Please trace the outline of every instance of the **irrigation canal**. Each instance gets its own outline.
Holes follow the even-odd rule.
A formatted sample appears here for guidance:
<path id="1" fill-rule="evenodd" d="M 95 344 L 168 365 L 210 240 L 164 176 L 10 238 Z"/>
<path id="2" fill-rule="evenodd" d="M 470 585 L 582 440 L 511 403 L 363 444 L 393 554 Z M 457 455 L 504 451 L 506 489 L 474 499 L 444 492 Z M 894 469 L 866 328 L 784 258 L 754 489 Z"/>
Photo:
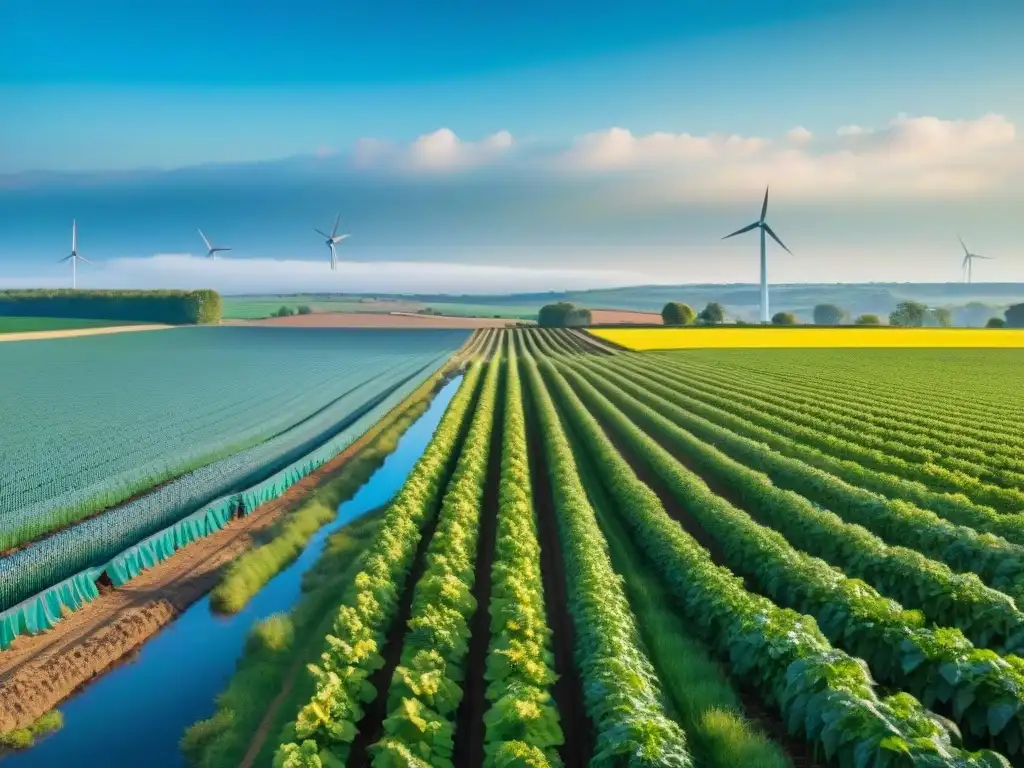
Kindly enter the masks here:
<path id="1" fill-rule="evenodd" d="M 341 504 L 336 520 L 318 531 L 298 559 L 273 579 L 237 614 L 227 617 L 212 613 L 208 596 L 193 604 L 179 618 L 144 644 L 137 655 L 79 691 L 60 706 L 65 721 L 62 729 L 28 750 L 4 757 L 3 766 L 51 768 L 60 765 L 145 765 L 149 768 L 179 768 L 186 765 L 177 745 L 187 726 L 214 713 L 214 697 L 227 685 L 252 625 L 272 614 L 287 611 L 299 600 L 302 575 L 316 562 L 329 535 L 351 521 L 386 503 L 396 493 L 427 445 L 448 404 L 458 388 L 460 378 L 454 378 L 439 391 L 426 412 L 403 434 L 396 448 L 350 501 Z"/>

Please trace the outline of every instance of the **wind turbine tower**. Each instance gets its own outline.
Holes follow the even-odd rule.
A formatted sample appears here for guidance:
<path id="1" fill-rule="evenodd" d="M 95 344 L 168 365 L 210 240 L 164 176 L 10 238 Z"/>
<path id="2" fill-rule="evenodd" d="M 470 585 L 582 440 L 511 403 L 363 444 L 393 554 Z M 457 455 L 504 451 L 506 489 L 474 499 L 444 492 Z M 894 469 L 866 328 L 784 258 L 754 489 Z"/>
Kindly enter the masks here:
<path id="1" fill-rule="evenodd" d="M 759 220 L 722 238 L 724 240 L 755 229 L 760 229 L 760 292 L 761 324 L 769 324 L 769 304 L 767 274 L 766 241 L 765 237 L 766 233 L 773 239 L 788 253 L 792 253 L 782 242 L 766 222 L 766 217 L 768 201 L 768 188 L 767 186 Z"/>
<path id="2" fill-rule="evenodd" d="M 72 275 L 73 289 L 77 289 L 77 262 L 81 261 L 92 266 L 92 262 L 77 254 L 77 222 L 73 218 L 72 235 L 72 245 L 70 254 L 58 260 L 58 264 L 69 260 L 72 264 Z"/>
<path id="3" fill-rule="evenodd" d="M 337 232 L 340 219 L 340 213 L 337 213 L 331 233 L 330 235 L 314 227 L 314 231 L 326 238 L 326 244 L 329 248 L 331 253 L 331 270 L 336 272 L 338 263 L 337 256 L 337 244 L 351 236 L 347 234 L 338 235 Z"/>
<path id="4" fill-rule="evenodd" d="M 233 250 L 229 247 L 213 247 L 210 242 L 201 229 L 197 229 L 207 249 L 207 258 L 211 259 L 215 259 L 218 252 L 223 252 Z"/>
<path id="5" fill-rule="evenodd" d="M 962 264 L 965 282 L 969 285 L 972 281 L 972 268 L 973 260 L 977 259 L 992 260 L 993 257 L 989 257 L 971 253 L 960 236 L 957 236 L 964 250 L 964 258 Z"/>

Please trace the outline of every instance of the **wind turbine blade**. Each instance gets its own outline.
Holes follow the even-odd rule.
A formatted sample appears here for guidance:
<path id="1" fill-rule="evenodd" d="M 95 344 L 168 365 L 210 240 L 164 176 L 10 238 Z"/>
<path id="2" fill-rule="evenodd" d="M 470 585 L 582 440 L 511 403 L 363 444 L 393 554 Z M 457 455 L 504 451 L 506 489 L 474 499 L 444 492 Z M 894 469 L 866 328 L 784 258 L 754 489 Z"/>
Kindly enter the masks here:
<path id="1" fill-rule="evenodd" d="M 221 247 L 214 250 L 219 251 L 230 251 L 234 249 L 231 247 Z"/>
<path id="2" fill-rule="evenodd" d="M 340 211 L 336 216 L 332 230 L 331 236 L 332 238 L 336 236 L 338 227 L 340 220 Z"/>
<path id="3" fill-rule="evenodd" d="M 766 190 L 761 212 L 760 223 L 764 223 L 766 216 L 768 201 L 769 188 L 770 187 L 766 186 Z"/>
<path id="4" fill-rule="evenodd" d="M 792 255 L 792 253 L 778 237 L 770 227 L 769 225 L 765 224 L 763 226 L 765 231 L 781 246 L 784 250 Z"/>
<path id="5" fill-rule="evenodd" d="M 965 270 L 970 261 L 971 257 L 968 253 L 964 258 L 962 262 L 962 268 Z"/>
<path id="6" fill-rule="evenodd" d="M 324 232 L 316 228 L 314 228 L 315 233 L 316 232 L 325 238 L 331 239 L 329 238 L 331 237 Z"/>
<path id="7" fill-rule="evenodd" d="M 964 249 L 965 255 L 969 256 L 970 254 L 968 249 L 966 245 L 960 236 L 958 234 L 958 239 Z"/>
<path id="8" fill-rule="evenodd" d="M 93 265 L 93 263 L 83 257 L 77 255 L 77 259 L 87 264 Z"/>
<path id="9" fill-rule="evenodd" d="M 352 236 L 350 235 L 352 234 L 344 234 L 340 235 L 337 235 L 334 239 L 335 242 L 340 242 Z"/>
<path id="10" fill-rule="evenodd" d="M 68 260 L 73 258 L 73 255 L 69 255 L 58 259 L 56 263 L 62 263 L 68 261 Z"/>
<path id="11" fill-rule="evenodd" d="M 210 242 L 202 231 L 202 230 L 197 228 L 197 232 L 198 231 L 203 241 L 206 246 L 208 251 L 213 248 Z"/>
<path id="12" fill-rule="evenodd" d="M 971 258 L 975 258 L 979 259 L 990 260 L 994 259 L 996 257 L 989 257 L 981 255 L 975 254 L 971 254 Z"/>
<path id="13" fill-rule="evenodd" d="M 77 223 L 76 219 L 73 219 L 72 240 L 72 252 L 76 251 L 77 247 Z"/>
<path id="14" fill-rule="evenodd" d="M 728 235 L 722 238 L 724 240 L 743 233 L 750 231 L 759 227 L 761 222 L 755 222 Z"/>

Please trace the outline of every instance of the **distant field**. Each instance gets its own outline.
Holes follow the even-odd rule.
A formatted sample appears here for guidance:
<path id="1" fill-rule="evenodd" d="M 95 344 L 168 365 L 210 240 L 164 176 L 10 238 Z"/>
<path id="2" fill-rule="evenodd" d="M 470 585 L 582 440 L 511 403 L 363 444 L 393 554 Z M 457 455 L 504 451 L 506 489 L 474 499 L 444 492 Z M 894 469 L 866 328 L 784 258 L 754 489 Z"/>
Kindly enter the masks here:
<path id="1" fill-rule="evenodd" d="M 593 329 L 593 334 L 608 341 L 636 351 L 684 349 L 771 348 L 1024 348 L 1024 331 L 943 328 L 776 328 L 717 327 L 713 328 L 644 329 Z"/>
<path id="2" fill-rule="evenodd" d="M 284 306 L 294 310 L 301 306 L 308 306 L 315 313 L 365 313 L 416 312 L 429 307 L 445 315 L 475 317 L 498 317 L 518 319 L 535 319 L 538 307 L 533 305 L 509 305 L 478 303 L 405 301 L 401 300 L 361 300 L 357 298 L 346 298 L 313 300 L 296 297 L 273 298 L 269 297 L 241 298 L 224 297 L 223 302 L 223 319 L 256 319 L 268 317 Z"/>
<path id="3" fill-rule="evenodd" d="M 0 334 L 91 328 L 130 325 L 139 324 L 134 322 L 109 320 L 68 318 L 36 317 L 0 316 Z"/>
<path id="4" fill-rule="evenodd" d="M 440 315 L 423 315 L 411 313 L 392 314 L 388 313 L 359 313 L 324 312 L 311 314 L 255 319 L 247 321 L 230 321 L 226 324 L 268 327 L 315 328 L 371 328 L 416 329 L 444 328 L 455 329 L 498 328 L 513 325 L 520 321 L 510 318 L 502 318 Z"/>

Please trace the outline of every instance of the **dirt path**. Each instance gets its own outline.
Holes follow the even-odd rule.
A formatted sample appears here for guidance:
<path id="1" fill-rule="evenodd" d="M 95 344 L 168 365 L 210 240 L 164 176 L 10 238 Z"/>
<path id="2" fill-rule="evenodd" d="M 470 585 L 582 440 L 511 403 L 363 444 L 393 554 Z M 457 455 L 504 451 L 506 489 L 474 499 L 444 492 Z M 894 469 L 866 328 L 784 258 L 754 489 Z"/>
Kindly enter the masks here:
<path id="1" fill-rule="evenodd" d="M 121 333 L 171 329 L 177 326 L 158 324 L 149 324 L 145 325 L 137 325 L 115 326 L 39 331 L 30 331 L 10 333 L 0 333 L 0 342 L 22 341 L 77 337 Z"/>
<path id="2" fill-rule="evenodd" d="M 376 430 L 371 430 L 338 456 L 288 489 L 284 495 L 257 508 L 247 517 L 231 521 L 225 528 L 176 552 L 171 558 L 139 575 L 123 587 L 104 591 L 96 600 L 64 618 L 54 629 L 40 635 L 18 637 L 9 650 L 0 652 L 0 731 L 22 727 L 51 709 L 92 678 L 104 672 L 141 645 L 216 585 L 222 568 L 258 542 L 259 535 L 285 513 L 299 506 L 318 485 L 337 474 L 350 458 L 376 437 Z"/>

